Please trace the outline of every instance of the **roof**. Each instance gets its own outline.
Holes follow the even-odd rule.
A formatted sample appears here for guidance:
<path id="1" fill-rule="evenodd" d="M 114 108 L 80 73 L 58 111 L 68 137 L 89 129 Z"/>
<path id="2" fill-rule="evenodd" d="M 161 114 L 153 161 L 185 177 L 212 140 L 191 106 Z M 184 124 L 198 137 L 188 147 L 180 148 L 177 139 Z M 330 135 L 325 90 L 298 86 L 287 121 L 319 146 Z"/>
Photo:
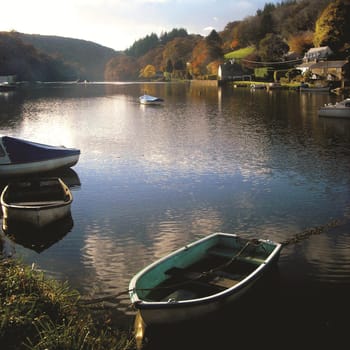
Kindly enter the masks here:
<path id="1" fill-rule="evenodd" d="M 306 52 L 309 53 L 313 53 L 322 52 L 328 50 L 329 50 L 331 49 L 327 46 L 321 46 L 323 47 L 311 48 Z"/>
<path id="2" fill-rule="evenodd" d="M 345 66 L 348 62 L 349 61 L 343 60 L 337 60 L 335 61 L 323 61 L 315 63 L 310 67 L 311 69 L 324 68 L 341 68 Z"/>

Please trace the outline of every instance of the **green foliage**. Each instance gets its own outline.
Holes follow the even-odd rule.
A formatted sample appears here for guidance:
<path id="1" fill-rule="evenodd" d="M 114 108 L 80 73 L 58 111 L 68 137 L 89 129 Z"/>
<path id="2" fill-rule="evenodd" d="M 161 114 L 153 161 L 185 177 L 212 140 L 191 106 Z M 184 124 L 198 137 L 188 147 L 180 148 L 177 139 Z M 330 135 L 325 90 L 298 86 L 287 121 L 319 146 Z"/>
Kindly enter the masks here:
<path id="1" fill-rule="evenodd" d="M 255 46 L 250 46 L 245 48 L 244 48 L 230 52 L 224 55 L 224 58 L 228 60 L 229 59 L 235 59 L 239 60 L 245 58 L 250 55 L 255 51 Z"/>
<path id="2" fill-rule="evenodd" d="M 16 33 L 0 33 L 0 50 L 1 54 L 0 61 L 0 75 L 16 75 L 18 81 L 38 81 L 75 80 L 79 74 L 76 68 L 57 57 L 53 57 L 45 54 L 39 51 L 31 45 L 25 44 Z"/>
<path id="3" fill-rule="evenodd" d="M 80 296 L 78 292 L 69 288 L 68 284 L 46 279 L 42 273 L 11 260 L 0 259 L 0 331 L 1 347 L 8 350 L 22 349 L 26 348 L 34 350 L 54 349 L 93 349 L 97 350 L 108 349 L 132 349 L 133 339 L 125 333 L 118 331 L 112 332 L 109 326 L 97 327 L 98 323 L 93 320 L 91 315 L 78 305 Z"/>
<path id="4" fill-rule="evenodd" d="M 265 78 L 269 76 L 269 72 L 267 67 L 263 67 L 259 68 L 256 68 L 254 69 L 254 73 L 255 77 L 260 78 Z"/>
<path id="5" fill-rule="evenodd" d="M 146 53 L 148 51 L 154 48 L 159 44 L 159 40 L 158 36 L 154 33 L 150 34 L 145 37 L 134 42 L 134 44 L 128 49 L 124 52 L 129 56 L 136 57 L 140 57 Z"/>
<path id="6" fill-rule="evenodd" d="M 262 60 L 265 61 L 269 61 L 276 62 L 281 61 L 284 54 L 288 52 L 289 48 L 289 47 L 279 35 L 273 34 L 270 33 L 265 36 L 265 38 L 260 41 L 258 53 Z"/>
<path id="7" fill-rule="evenodd" d="M 182 28 L 179 29 L 175 28 L 173 30 L 168 33 L 169 32 L 165 32 L 161 34 L 159 39 L 161 44 L 165 44 L 171 41 L 176 38 L 183 38 L 188 36 L 188 34 L 186 30 Z"/>

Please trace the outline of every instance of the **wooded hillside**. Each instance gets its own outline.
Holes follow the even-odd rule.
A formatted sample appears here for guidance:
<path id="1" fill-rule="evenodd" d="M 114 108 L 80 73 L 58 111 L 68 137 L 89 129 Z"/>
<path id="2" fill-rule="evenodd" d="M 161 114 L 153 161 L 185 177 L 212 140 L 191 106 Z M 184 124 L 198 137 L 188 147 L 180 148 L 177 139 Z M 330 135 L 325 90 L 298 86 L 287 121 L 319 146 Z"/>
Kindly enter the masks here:
<path id="1" fill-rule="evenodd" d="M 131 47 L 122 54 L 115 57 L 106 65 L 105 80 L 145 79 L 161 77 L 165 79 L 172 78 L 214 78 L 217 73 L 218 65 L 224 61 L 224 55 L 231 51 L 247 47 L 254 48 L 247 59 L 253 61 L 281 61 L 285 59 L 287 52 L 292 51 L 297 55 L 302 56 L 305 51 L 314 45 L 314 38 L 316 27 L 316 23 L 327 6 L 332 3 L 345 5 L 348 0 L 287 0 L 276 4 L 268 3 L 254 15 L 238 21 L 228 23 L 222 32 L 213 31 L 206 37 L 195 35 L 189 35 L 185 29 L 174 29 L 169 33 L 164 33 L 159 37 L 153 33 L 142 39 L 137 40 Z M 338 45 L 339 53 L 345 55 L 346 48 Z M 342 36 L 343 44 L 350 41 L 349 36 Z M 337 15 L 331 14 L 332 19 Z M 333 45 L 331 39 L 328 44 Z M 328 41 L 324 39 L 323 44 Z"/>
<path id="2" fill-rule="evenodd" d="M 103 81 L 105 66 L 108 61 L 118 53 L 116 51 L 88 41 L 54 36 L 32 35 L 15 32 L 0 32 L 0 75 L 8 75 L 12 74 L 16 75 L 18 81 L 67 81 L 80 79 L 84 80 L 99 81 Z"/>
<path id="3" fill-rule="evenodd" d="M 96 81 L 119 81 L 141 79 L 160 79 L 164 80 L 193 78 L 200 79 L 216 78 L 218 66 L 231 56 L 227 53 L 240 49 L 249 48 L 249 54 L 245 62 L 277 62 L 286 60 L 286 54 L 291 51 L 300 58 L 309 48 L 327 45 L 333 50 L 335 59 L 346 59 L 350 54 L 350 0 L 286 0 L 276 4 L 267 3 L 253 15 L 239 21 L 229 22 L 221 32 L 212 31 L 207 37 L 188 33 L 186 29 L 176 28 L 159 36 L 153 32 L 138 40 L 124 52 L 119 52 L 88 41 L 53 36 L 31 35 L 14 32 L 0 33 L 0 75 L 16 74 L 19 80 L 74 80 L 78 79 Z M 245 68 L 251 68 L 248 63 Z"/>

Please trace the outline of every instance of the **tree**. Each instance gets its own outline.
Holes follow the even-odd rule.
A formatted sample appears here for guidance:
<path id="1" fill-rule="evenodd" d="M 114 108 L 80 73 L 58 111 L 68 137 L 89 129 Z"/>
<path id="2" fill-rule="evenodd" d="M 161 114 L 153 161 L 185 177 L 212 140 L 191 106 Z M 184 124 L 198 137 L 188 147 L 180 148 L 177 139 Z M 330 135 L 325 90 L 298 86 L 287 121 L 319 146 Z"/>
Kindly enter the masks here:
<path id="1" fill-rule="evenodd" d="M 140 72 L 139 77 L 146 78 L 151 78 L 155 76 L 156 74 L 156 70 L 154 66 L 150 64 L 147 65 L 147 66 L 140 70 Z"/>
<path id="2" fill-rule="evenodd" d="M 262 60 L 265 61 L 269 61 L 276 62 L 281 61 L 284 54 L 288 52 L 289 48 L 289 47 L 283 40 L 280 36 L 275 34 L 270 33 L 265 36 L 265 38 L 260 41 L 258 53 Z"/>
<path id="3" fill-rule="evenodd" d="M 343 0 L 336 0 L 331 2 L 324 10 L 319 18 L 316 22 L 314 40 L 314 47 L 328 46 L 335 52 L 340 51 L 344 49 L 344 43 L 350 43 L 350 5 L 349 1 Z"/>
<path id="4" fill-rule="evenodd" d="M 168 59 L 165 69 L 166 72 L 171 73 L 173 72 L 173 65 L 171 59 Z"/>
<path id="5" fill-rule="evenodd" d="M 313 46 L 313 32 L 309 31 L 304 31 L 306 32 L 301 32 L 296 34 L 289 37 L 288 42 L 288 43 L 290 50 L 300 55 L 301 55 Z"/>
<path id="6" fill-rule="evenodd" d="M 128 49 L 125 52 L 127 55 L 135 57 L 140 57 L 146 53 L 150 50 L 154 48 L 159 44 L 159 40 L 158 36 L 154 33 L 150 34 L 145 37 L 134 42 L 134 44 Z"/>
<path id="7" fill-rule="evenodd" d="M 111 59 L 107 64 L 105 70 L 105 80 L 110 81 L 123 81 L 132 80 L 137 78 L 137 74 L 139 67 L 135 58 L 122 54 Z"/>

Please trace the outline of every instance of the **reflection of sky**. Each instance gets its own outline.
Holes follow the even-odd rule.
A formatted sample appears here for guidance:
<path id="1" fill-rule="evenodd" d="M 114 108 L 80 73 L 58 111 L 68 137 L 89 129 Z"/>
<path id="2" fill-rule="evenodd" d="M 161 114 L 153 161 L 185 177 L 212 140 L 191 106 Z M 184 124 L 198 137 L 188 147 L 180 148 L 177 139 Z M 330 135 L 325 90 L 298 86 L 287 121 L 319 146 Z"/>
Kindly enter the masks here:
<path id="1" fill-rule="evenodd" d="M 112 87 L 106 96 L 75 98 L 52 97 L 47 99 L 26 100 L 22 109 L 22 119 L 12 131 L 14 135 L 25 137 L 39 142 L 78 147 L 82 151 L 79 163 L 74 167 L 81 181 L 81 187 L 73 192 L 72 214 L 74 219 L 74 229 L 63 240 L 38 256 L 25 252 L 26 258 L 38 260 L 46 268 L 83 285 L 83 289 L 93 294 L 114 294 L 126 289 L 129 280 L 135 272 L 154 260 L 196 239 L 215 231 L 233 232 L 283 241 L 308 227 L 317 226 L 348 213 L 349 183 L 346 175 L 349 163 L 347 134 L 341 134 L 316 118 L 314 107 L 324 102 L 321 97 L 307 98 L 298 94 L 267 95 L 263 92 L 254 93 L 237 91 L 221 94 L 220 109 L 216 90 L 205 89 L 200 93 L 194 89 L 186 90 L 183 86 L 178 91 L 175 85 L 154 85 L 149 91 L 166 99 L 162 107 L 141 108 L 137 100 L 143 89 L 140 85 L 122 93 L 124 88 Z M 338 266 L 334 262 L 337 256 L 346 263 L 347 243 L 337 244 L 323 237 L 314 250 L 305 250 L 304 263 L 329 269 L 329 276 L 337 277 Z M 282 264 L 293 254 L 293 249 L 288 248 L 286 258 L 282 256 Z M 334 244 L 336 249 L 333 253 L 326 246 Z M 322 279 L 322 275 L 313 270 L 312 273 Z M 330 263 L 322 264 L 322 256 Z"/>

